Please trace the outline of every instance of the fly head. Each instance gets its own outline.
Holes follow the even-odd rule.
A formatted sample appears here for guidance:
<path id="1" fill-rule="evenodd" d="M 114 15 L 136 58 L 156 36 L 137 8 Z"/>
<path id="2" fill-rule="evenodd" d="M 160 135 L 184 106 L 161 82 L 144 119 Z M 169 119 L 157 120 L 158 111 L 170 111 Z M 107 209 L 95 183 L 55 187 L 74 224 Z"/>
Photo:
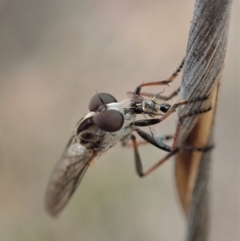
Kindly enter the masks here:
<path id="1" fill-rule="evenodd" d="M 116 109 L 108 109 L 107 106 L 109 104 L 117 103 L 117 101 L 115 97 L 107 93 L 98 93 L 92 97 L 89 103 L 89 110 L 97 113 L 94 115 L 93 120 L 96 126 L 100 129 L 107 132 L 115 132 L 121 129 L 123 125 L 124 121 L 124 118 L 121 112 Z"/>

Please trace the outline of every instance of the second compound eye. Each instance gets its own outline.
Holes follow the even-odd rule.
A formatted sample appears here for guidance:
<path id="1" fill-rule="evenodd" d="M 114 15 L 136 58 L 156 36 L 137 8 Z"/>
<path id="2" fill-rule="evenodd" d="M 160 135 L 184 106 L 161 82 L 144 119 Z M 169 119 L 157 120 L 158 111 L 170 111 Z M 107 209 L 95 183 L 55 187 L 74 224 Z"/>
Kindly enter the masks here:
<path id="1" fill-rule="evenodd" d="M 91 98 L 91 99 L 89 103 L 89 110 L 92 111 L 97 111 L 100 106 L 106 104 L 117 102 L 116 98 L 113 96 L 107 93 L 99 93 L 95 95 Z"/>
<path id="2" fill-rule="evenodd" d="M 115 132 L 121 129 L 123 125 L 124 121 L 124 117 L 123 116 L 119 111 L 115 110 L 107 110 L 99 113 L 94 116 L 94 122 L 98 128 L 99 128 L 104 131 L 109 132 Z"/>

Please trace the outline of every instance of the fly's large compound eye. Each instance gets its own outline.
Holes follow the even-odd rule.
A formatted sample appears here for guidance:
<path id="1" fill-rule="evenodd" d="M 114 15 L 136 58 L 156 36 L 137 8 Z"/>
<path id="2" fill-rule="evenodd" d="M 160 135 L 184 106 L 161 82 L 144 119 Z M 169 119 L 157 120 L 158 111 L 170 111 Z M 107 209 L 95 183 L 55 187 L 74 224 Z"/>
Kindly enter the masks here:
<path id="1" fill-rule="evenodd" d="M 120 130 L 123 125 L 124 121 L 124 117 L 123 116 L 119 111 L 115 110 L 107 110 L 99 113 L 94 116 L 94 121 L 97 127 L 104 131 L 109 132 L 115 132 L 119 130 Z"/>
<path id="2" fill-rule="evenodd" d="M 95 95 L 91 98 L 91 99 L 89 103 L 89 110 L 92 111 L 98 111 L 96 110 L 100 107 L 99 106 L 106 104 L 113 103 L 113 102 L 117 102 L 117 100 L 111 95 L 107 93 L 99 93 Z"/>
<path id="3" fill-rule="evenodd" d="M 167 103 L 164 103 L 160 105 L 160 111 L 164 112 L 165 113 L 170 109 L 171 105 Z"/>

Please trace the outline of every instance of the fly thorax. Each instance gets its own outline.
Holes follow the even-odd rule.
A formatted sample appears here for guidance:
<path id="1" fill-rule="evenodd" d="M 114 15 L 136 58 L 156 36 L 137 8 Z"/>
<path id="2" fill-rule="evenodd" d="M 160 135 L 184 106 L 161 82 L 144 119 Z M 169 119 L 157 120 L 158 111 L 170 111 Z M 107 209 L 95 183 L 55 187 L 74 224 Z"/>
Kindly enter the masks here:
<path id="1" fill-rule="evenodd" d="M 148 100 L 144 100 L 142 103 L 143 109 L 144 112 L 150 115 L 154 115 L 156 114 L 156 110 L 155 106 L 156 108 L 156 103 L 152 101 Z"/>

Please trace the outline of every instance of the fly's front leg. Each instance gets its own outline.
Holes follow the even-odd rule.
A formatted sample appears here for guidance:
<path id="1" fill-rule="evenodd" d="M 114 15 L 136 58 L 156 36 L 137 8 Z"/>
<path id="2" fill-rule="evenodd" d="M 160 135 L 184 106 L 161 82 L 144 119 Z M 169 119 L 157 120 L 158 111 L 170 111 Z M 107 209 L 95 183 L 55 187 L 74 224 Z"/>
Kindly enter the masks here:
<path id="1" fill-rule="evenodd" d="M 180 65 L 177 69 L 169 78 L 165 80 L 155 81 L 143 83 L 137 87 L 134 93 L 138 95 L 140 95 L 141 89 L 143 87 L 148 86 L 165 85 L 169 85 L 177 76 L 182 69 L 184 64 L 184 59 L 183 59 Z"/>

